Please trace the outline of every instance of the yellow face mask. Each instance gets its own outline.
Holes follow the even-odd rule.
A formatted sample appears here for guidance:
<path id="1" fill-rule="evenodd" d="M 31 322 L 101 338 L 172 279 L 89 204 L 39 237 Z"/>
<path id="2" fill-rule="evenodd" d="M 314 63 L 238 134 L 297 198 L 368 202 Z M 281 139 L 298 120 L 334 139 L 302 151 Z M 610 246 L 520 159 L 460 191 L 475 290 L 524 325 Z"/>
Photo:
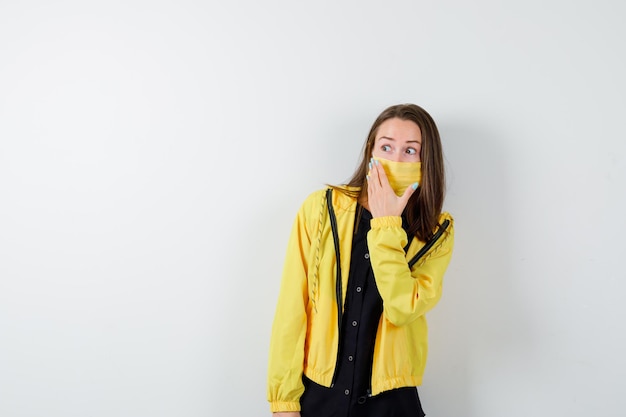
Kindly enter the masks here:
<path id="1" fill-rule="evenodd" d="M 397 162 L 380 158 L 373 158 L 381 163 L 384 169 L 390 184 L 396 195 L 402 196 L 408 187 L 417 182 L 419 186 L 422 178 L 421 167 L 421 162 Z"/>

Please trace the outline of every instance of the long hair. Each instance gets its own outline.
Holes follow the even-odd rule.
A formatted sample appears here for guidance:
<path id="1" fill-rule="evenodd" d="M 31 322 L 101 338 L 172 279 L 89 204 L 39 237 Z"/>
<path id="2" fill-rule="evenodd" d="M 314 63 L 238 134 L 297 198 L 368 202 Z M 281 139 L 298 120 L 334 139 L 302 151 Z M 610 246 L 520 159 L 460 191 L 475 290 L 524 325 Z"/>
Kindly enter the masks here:
<path id="1" fill-rule="evenodd" d="M 372 154 L 378 129 L 382 123 L 389 119 L 395 118 L 412 121 L 420 128 L 422 139 L 420 156 L 422 171 L 422 181 L 407 203 L 405 210 L 409 234 L 416 236 L 420 241 L 427 241 L 432 235 L 437 227 L 442 209 L 445 192 L 445 176 L 442 147 L 439 132 L 433 119 L 425 110 L 414 104 L 398 104 L 384 110 L 373 123 L 363 148 L 361 161 L 353 175 L 346 185 L 349 189 L 342 187 L 333 187 L 339 191 L 358 199 L 359 202 L 367 201 L 367 195 L 366 176 L 369 169 L 368 164 Z"/>

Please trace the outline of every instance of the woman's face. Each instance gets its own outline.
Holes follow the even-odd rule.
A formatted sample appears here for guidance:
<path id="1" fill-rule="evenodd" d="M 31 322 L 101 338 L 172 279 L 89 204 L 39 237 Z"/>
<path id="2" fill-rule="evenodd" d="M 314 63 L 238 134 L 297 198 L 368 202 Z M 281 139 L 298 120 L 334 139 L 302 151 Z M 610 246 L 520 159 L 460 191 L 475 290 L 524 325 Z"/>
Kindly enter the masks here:
<path id="1" fill-rule="evenodd" d="M 420 154 L 422 140 L 421 131 L 418 125 L 412 121 L 396 118 L 392 118 L 385 121 L 380 125 L 376 134 L 372 155 L 373 157 L 385 159 L 397 162 L 421 162 Z"/>

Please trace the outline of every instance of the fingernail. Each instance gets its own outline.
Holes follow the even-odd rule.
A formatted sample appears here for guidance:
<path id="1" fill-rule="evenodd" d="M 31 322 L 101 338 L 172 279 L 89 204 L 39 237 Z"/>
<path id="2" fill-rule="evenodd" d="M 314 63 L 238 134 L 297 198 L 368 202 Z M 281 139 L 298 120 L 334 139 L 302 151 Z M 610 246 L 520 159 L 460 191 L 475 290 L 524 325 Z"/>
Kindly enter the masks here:
<path id="1" fill-rule="evenodd" d="M 369 182 L 370 176 L 369 175 L 366 175 L 366 178 Z"/>
<path id="2" fill-rule="evenodd" d="M 416 190 L 417 189 L 419 184 L 417 183 L 419 182 L 416 182 L 412 184 L 413 191 L 414 190 Z"/>
<path id="3" fill-rule="evenodd" d="M 372 164 L 370 161 L 369 166 L 370 171 L 372 168 Z"/>
<path id="4" fill-rule="evenodd" d="M 377 159 L 376 161 L 375 159 L 376 165 L 380 165 L 380 163 Z"/>

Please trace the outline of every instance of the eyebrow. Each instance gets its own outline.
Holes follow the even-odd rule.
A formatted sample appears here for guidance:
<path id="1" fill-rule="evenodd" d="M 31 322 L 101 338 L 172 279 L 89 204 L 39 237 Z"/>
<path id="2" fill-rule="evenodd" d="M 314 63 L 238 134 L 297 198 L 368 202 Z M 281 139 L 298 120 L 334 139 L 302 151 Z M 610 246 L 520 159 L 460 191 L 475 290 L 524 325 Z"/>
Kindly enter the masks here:
<path id="1" fill-rule="evenodd" d="M 393 141 L 395 141 L 395 139 L 390 137 L 385 136 L 381 136 L 378 140 L 385 139 Z M 414 141 L 408 141 L 405 143 L 415 143 L 420 144 L 422 143 L 416 140 Z"/>

